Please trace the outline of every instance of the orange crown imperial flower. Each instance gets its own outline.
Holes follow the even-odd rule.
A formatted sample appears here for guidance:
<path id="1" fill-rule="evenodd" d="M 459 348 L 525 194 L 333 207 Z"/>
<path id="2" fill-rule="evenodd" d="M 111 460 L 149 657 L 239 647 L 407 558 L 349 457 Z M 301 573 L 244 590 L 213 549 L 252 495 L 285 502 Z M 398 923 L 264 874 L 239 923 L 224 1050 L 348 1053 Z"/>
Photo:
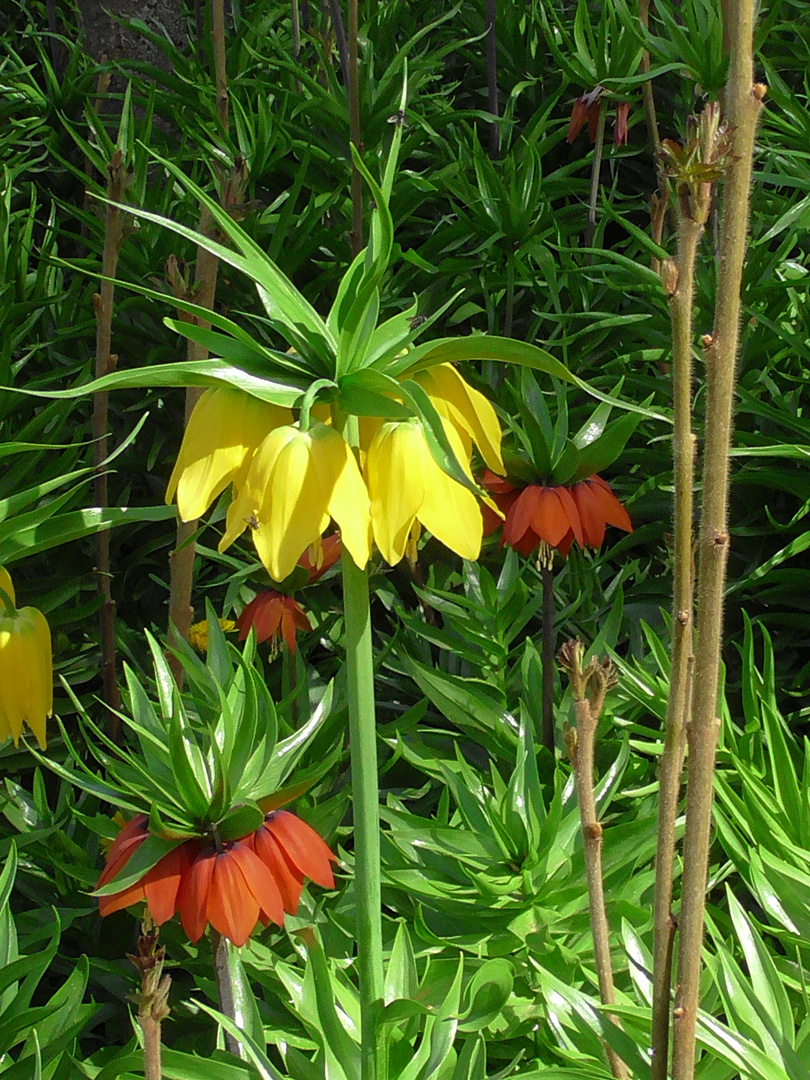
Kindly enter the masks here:
<path id="1" fill-rule="evenodd" d="M 243 641 L 247 638 L 251 628 L 255 630 L 257 642 L 270 640 L 274 655 L 282 638 L 293 655 L 296 650 L 296 630 L 310 631 L 312 626 L 302 607 L 293 597 L 274 590 L 264 590 L 245 606 L 236 620 L 236 625 L 239 630 L 239 640 Z"/>
<path id="2" fill-rule="evenodd" d="M 566 557 L 574 540 L 582 550 L 586 547 L 600 548 L 604 540 L 607 525 L 612 525 L 628 532 L 634 531 L 629 515 L 605 481 L 597 475 L 572 485 L 555 485 L 529 484 L 520 488 L 489 472 L 484 472 L 483 483 L 504 515 L 502 541 L 524 555 L 533 553 L 543 541 Z M 492 532 L 500 522 L 490 510 L 485 518 L 485 531 Z"/>
<path id="3" fill-rule="evenodd" d="M 304 881 L 307 877 L 325 888 L 335 888 L 331 865 L 337 859 L 313 829 L 287 810 L 268 813 L 257 831 L 220 845 L 197 838 L 186 840 L 167 853 L 137 881 L 117 893 L 99 897 L 99 910 L 102 917 L 145 900 L 156 924 L 160 926 L 179 911 L 183 927 L 192 943 L 198 942 L 208 924 L 239 947 L 245 944 L 259 921 L 266 927 L 271 921 L 283 926 L 285 913 L 296 914 Z M 147 815 L 139 814 L 125 825 L 113 843 L 97 885 L 99 889 L 113 880 L 150 835 Z"/>

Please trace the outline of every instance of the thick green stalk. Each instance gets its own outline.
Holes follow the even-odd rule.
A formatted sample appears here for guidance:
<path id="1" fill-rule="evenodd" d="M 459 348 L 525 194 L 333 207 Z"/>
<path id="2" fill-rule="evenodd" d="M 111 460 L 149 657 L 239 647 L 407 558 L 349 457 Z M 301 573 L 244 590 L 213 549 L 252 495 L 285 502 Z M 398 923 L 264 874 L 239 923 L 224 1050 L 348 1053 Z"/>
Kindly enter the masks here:
<path id="1" fill-rule="evenodd" d="M 346 624 L 345 641 L 347 663 L 354 836 L 356 925 L 361 1017 L 361 1080 L 386 1080 L 378 1073 L 376 1055 L 376 1013 L 383 994 L 383 971 L 381 905 L 379 804 L 373 667 L 368 572 L 358 568 L 344 547 L 342 559 L 345 619 Z"/>
<path id="2" fill-rule="evenodd" d="M 674 505 L 674 570 L 672 636 L 673 640 L 664 747 L 659 770 L 658 830 L 654 907 L 652 1037 L 651 1080 L 665 1080 L 668 1066 L 672 951 L 674 924 L 671 910 L 674 872 L 675 832 L 683 760 L 684 732 L 690 709 L 690 678 L 693 662 L 693 505 L 694 439 L 691 427 L 692 383 L 692 311 L 696 254 L 706 218 L 701 210 L 698 221 L 691 215 L 689 199 L 683 198 L 679 231 L 677 263 L 665 263 L 661 271 L 669 300 L 672 329 Z"/>
<path id="3" fill-rule="evenodd" d="M 701 958 L 711 822 L 715 756 L 719 726 L 718 695 L 724 593 L 729 544 L 727 520 L 729 459 L 736 357 L 738 352 L 742 273 L 746 241 L 755 127 L 766 88 L 753 84 L 754 0 L 736 0 L 728 5 L 727 31 L 730 45 L 730 70 L 725 96 L 726 120 L 732 133 L 731 155 L 725 183 L 714 332 L 704 340 L 707 372 L 706 436 L 703 478 L 703 500 L 699 543 L 698 626 L 692 719 L 687 730 L 689 765 L 677 987 L 673 1031 L 673 1080 L 694 1080 L 695 1042 L 700 985 Z"/>

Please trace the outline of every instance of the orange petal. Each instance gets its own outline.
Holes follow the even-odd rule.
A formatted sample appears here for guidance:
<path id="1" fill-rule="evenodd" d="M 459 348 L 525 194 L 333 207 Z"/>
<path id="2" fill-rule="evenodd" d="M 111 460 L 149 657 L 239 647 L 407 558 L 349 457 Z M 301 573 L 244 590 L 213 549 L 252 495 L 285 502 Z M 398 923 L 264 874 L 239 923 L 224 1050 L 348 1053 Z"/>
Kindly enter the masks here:
<path id="1" fill-rule="evenodd" d="M 481 508 L 483 523 L 483 536 L 490 536 L 502 523 L 503 519 L 488 506 L 482 503 Z"/>
<path id="2" fill-rule="evenodd" d="M 146 834 L 139 836 L 131 836 L 124 844 L 120 845 L 114 856 L 109 857 L 97 883 L 97 889 L 113 880 L 130 859 L 134 852 L 146 838 Z"/>
<path id="3" fill-rule="evenodd" d="M 573 531 L 569 529 L 568 532 L 561 542 L 557 545 L 557 549 L 563 558 L 567 557 L 572 543 L 573 543 L 574 537 Z"/>
<path id="4" fill-rule="evenodd" d="M 524 489 L 507 514 L 503 529 L 503 537 L 505 542 L 513 547 L 517 545 L 530 527 L 535 513 L 542 489 L 539 485 L 529 485 Z"/>
<path id="5" fill-rule="evenodd" d="M 187 874 L 182 878 L 178 897 L 178 902 L 183 928 L 193 945 L 201 938 L 207 924 L 207 903 L 216 860 L 216 853 L 210 846 L 198 855 Z"/>
<path id="6" fill-rule="evenodd" d="M 103 917 L 130 906 L 144 899 L 145 895 L 143 880 L 139 881 L 118 893 L 99 897 L 99 913 Z"/>
<path id="7" fill-rule="evenodd" d="M 256 853 L 250 841 L 246 840 L 234 844 L 231 850 L 231 856 L 238 866 L 244 878 L 246 886 L 258 903 L 260 912 L 282 927 L 284 922 L 284 910 L 281 892 L 273 874 L 266 864 Z"/>
<path id="8" fill-rule="evenodd" d="M 145 814 L 138 814 L 123 826 L 110 847 L 107 857 L 105 867 L 99 880 L 97 887 L 101 886 L 113 878 L 131 855 L 133 851 L 146 837 L 148 833 L 148 820 Z M 127 853 L 125 859 L 120 860 L 119 855 L 124 849 Z M 111 867 L 114 862 L 117 862 L 117 868 L 112 872 Z"/>
<path id="9" fill-rule="evenodd" d="M 555 487 L 542 488 L 532 520 L 531 527 L 535 534 L 544 540 L 552 547 L 556 547 L 570 529 L 568 517 L 563 507 Z"/>
<path id="10" fill-rule="evenodd" d="M 599 503 L 606 522 L 627 532 L 633 532 L 633 527 L 628 512 L 615 495 L 610 487 L 601 477 L 594 475 L 586 481 Z"/>
<path id="11" fill-rule="evenodd" d="M 210 924 L 237 947 L 244 945 L 259 920 L 259 903 L 248 887 L 237 861 L 233 856 L 233 849 L 230 847 L 215 855 L 214 862 L 205 910 L 206 916 Z"/>
<path id="12" fill-rule="evenodd" d="M 580 547 L 584 549 L 585 544 L 582 525 L 577 507 L 573 499 L 569 490 L 560 484 L 556 489 L 557 494 L 568 517 L 570 525 L 576 540 Z"/>
<path id="13" fill-rule="evenodd" d="M 587 482 L 582 482 L 575 485 L 572 490 L 572 496 L 579 512 L 585 541 L 588 546 L 599 549 L 604 541 L 606 525 L 605 519 L 598 501 Z"/>
<path id="14" fill-rule="evenodd" d="M 330 861 L 338 861 L 325 843 L 310 826 L 288 811 L 277 811 L 266 818 L 264 826 L 278 842 L 295 866 L 306 876 L 326 888 L 334 888 L 334 881 Z"/>
<path id="15" fill-rule="evenodd" d="M 189 871 L 199 848 L 198 842 L 191 840 L 180 845 L 165 855 L 143 878 L 146 901 L 151 915 L 158 926 L 169 920 L 177 912 L 179 890 L 183 878 Z"/>
<path id="16" fill-rule="evenodd" d="M 303 885 L 303 875 L 289 859 L 270 831 L 261 826 L 254 834 L 254 850 L 273 876 L 280 893 L 284 911 L 294 915 L 297 910 Z"/>
<path id="17" fill-rule="evenodd" d="M 504 478 L 499 476 L 488 469 L 485 469 L 482 475 L 481 482 L 486 489 L 494 494 L 500 495 L 509 494 L 516 491 L 515 487 Z"/>

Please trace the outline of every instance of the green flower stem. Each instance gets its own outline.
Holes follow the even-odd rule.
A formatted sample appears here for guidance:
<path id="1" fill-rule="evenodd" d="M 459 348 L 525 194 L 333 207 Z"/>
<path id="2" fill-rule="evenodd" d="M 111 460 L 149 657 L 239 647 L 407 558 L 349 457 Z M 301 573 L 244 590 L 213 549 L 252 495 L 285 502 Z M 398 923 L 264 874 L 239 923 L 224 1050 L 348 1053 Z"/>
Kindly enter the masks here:
<path id="1" fill-rule="evenodd" d="M 542 562 L 540 570 L 543 596 L 542 619 L 542 650 L 541 655 L 542 677 L 542 701 L 541 705 L 542 725 L 542 743 L 554 758 L 555 751 L 554 708 L 554 680 L 556 641 L 555 620 L 554 574 L 551 562 Z M 552 556 L 549 552 L 549 561 Z"/>
<path id="2" fill-rule="evenodd" d="M 703 480 L 703 498 L 699 544 L 698 625 L 692 718 L 687 731 L 689 758 L 682 902 L 679 923 L 679 958 L 673 1029 L 673 1080 L 694 1080 L 696 1026 L 700 992 L 701 959 L 711 824 L 715 756 L 719 729 L 718 696 L 724 595 L 729 544 L 727 519 L 729 462 L 736 358 L 738 352 L 742 274 L 746 241 L 755 130 L 765 87 L 753 84 L 754 0 L 737 0 L 729 5 L 730 70 L 725 95 L 726 121 L 734 137 L 725 184 L 714 331 L 704 339 L 706 366 L 706 435 Z"/>
<path id="3" fill-rule="evenodd" d="M 691 674 L 693 665 L 693 506 L 694 438 L 691 428 L 692 336 L 692 311 L 696 254 L 709 209 L 709 193 L 693 207 L 695 216 L 685 210 L 692 204 L 686 199 L 680 199 L 683 210 L 679 223 L 677 264 L 664 264 L 662 274 L 668 295 L 672 328 L 674 501 L 674 568 L 672 634 L 673 639 L 664 746 L 659 772 L 658 832 L 654 905 L 652 1036 L 651 1080 L 665 1080 L 668 1066 L 672 952 L 674 929 L 671 907 L 672 901 L 675 833 L 684 751 L 684 734 L 690 711 Z"/>
<path id="4" fill-rule="evenodd" d="M 211 927 L 211 936 L 216 980 L 220 1007 L 220 1011 L 238 1025 L 235 1008 L 233 984 L 230 965 L 229 949 L 230 944 L 227 938 Z M 224 1031 L 224 1037 L 226 1049 L 237 1057 L 241 1057 L 241 1049 L 238 1041 L 230 1032 Z"/>
<path id="5" fill-rule="evenodd" d="M 2 605 L 4 609 L 4 613 L 3 617 L 8 618 L 15 618 L 17 614 L 17 610 L 8 593 L 0 586 L 0 605 Z"/>
<path id="6" fill-rule="evenodd" d="M 603 100 L 600 96 L 597 130 L 593 157 L 587 223 L 583 245 L 587 248 L 592 247 L 595 235 L 600 174 L 603 155 L 606 118 L 606 108 Z"/>
<path id="7" fill-rule="evenodd" d="M 376 1013 L 383 994 L 379 803 L 373 668 L 368 572 L 357 567 L 344 548 L 342 562 L 346 631 L 345 637 L 348 677 L 349 718 L 355 846 L 355 900 L 361 1018 L 361 1080 L 377 1080 Z"/>

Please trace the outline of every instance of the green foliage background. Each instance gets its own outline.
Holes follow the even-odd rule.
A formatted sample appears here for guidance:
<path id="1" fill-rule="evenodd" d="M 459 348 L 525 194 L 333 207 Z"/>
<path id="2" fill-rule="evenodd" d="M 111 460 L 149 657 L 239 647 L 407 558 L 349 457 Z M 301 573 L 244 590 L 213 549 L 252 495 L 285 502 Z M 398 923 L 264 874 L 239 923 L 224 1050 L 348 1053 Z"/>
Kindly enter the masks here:
<path id="1" fill-rule="evenodd" d="M 428 541 L 416 576 L 381 567 L 373 578 L 382 778 L 387 1000 L 394 1032 L 390 1074 L 403 1080 L 605 1076 L 600 1031 L 642 1078 L 649 1073 L 649 969 L 657 762 L 666 698 L 671 467 L 667 424 L 644 418 L 608 478 L 632 516 L 636 532 L 556 566 L 557 629 L 616 657 L 624 677 L 609 699 L 598 746 L 606 883 L 624 1035 L 599 1014 L 575 796 L 567 765 L 539 750 L 539 576 L 534 566 L 488 541 L 479 564 L 463 564 Z M 45 610 L 54 632 L 56 667 L 88 712 L 101 719 L 93 532 L 111 525 L 119 652 L 147 687 L 154 677 L 143 629 L 164 633 L 174 512 L 162 506 L 166 481 L 178 449 L 183 405 L 180 390 L 123 390 L 111 397 L 110 510 L 92 507 L 90 404 L 15 394 L 88 382 L 96 347 L 93 307 L 103 236 L 100 196 L 112 147 L 123 149 L 129 203 L 195 227 L 199 208 L 152 157 L 164 155 L 211 193 L 238 157 L 249 169 L 240 222 L 321 312 L 327 310 L 350 259 L 348 111 L 331 30 L 314 7 L 299 61 L 293 60 L 289 6 L 266 0 L 234 6 L 228 32 L 229 132 L 218 123 L 207 36 L 179 52 L 158 34 L 170 71 L 125 62 L 96 65 L 85 53 L 73 5 L 62 4 L 54 36 L 43 4 L 14 1 L 0 15 L 5 57 L 0 69 L 0 387 L 0 552 L 22 599 Z M 452 298 L 437 331 L 505 334 L 540 344 L 597 389 L 669 414 L 669 318 L 649 236 L 649 198 L 657 183 L 641 105 L 641 30 L 624 0 L 601 4 L 502 3 L 497 22 L 501 155 L 490 159 L 482 3 L 361 2 L 361 117 L 365 162 L 377 175 L 392 135 L 407 56 L 410 94 L 392 203 L 397 246 L 382 308 L 429 315 Z M 725 706 L 710 879 L 701 1078 L 799 1079 L 810 1073 L 810 890 L 810 757 L 808 753 L 810 478 L 808 275 L 810 38 L 801 0 L 772 0 L 760 13 L 756 75 L 770 87 L 757 143 L 733 459 Z M 284 737 L 329 693 L 329 703 L 300 763 L 334 762 L 296 809 L 340 851 L 344 869 L 335 895 L 311 895 L 297 918 L 257 937 L 239 961 L 249 1047 L 242 1064 L 215 1047 L 214 988 L 207 946 L 191 947 L 174 924 L 163 929 L 174 981 L 165 1075 L 195 1077 L 195 1053 L 211 1052 L 214 1076 L 349 1077 L 358 1006 L 349 962 L 353 954 L 352 836 L 347 776 L 339 579 L 329 575 L 302 594 L 317 631 L 303 638 L 295 664 L 263 656 Z M 101 868 L 100 839 L 114 833 L 109 805 L 37 766 L 27 749 L 1 749 L 0 1074 L 15 1077 L 138 1076 L 141 1068 L 126 1004 L 136 922 L 124 912 L 101 923 L 89 895 Z M 657 4 L 649 38 L 661 135 L 678 139 L 688 115 L 723 84 L 721 29 L 710 0 Z M 165 309 L 118 286 L 112 337 L 120 368 L 183 359 L 183 341 L 162 320 L 175 314 L 163 270 L 170 256 L 192 265 L 194 246 L 151 223 L 130 218 L 119 261 L 120 280 L 167 291 Z M 592 154 L 586 134 L 565 142 L 572 101 L 597 83 L 631 107 L 629 144 L 606 151 L 593 247 L 583 247 Z M 215 508 L 200 535 L 194 605 L 229 618 L 263 582 L 251 546 L 216 554 L 225 507 Z M 695 327 L 707 333 L 713 316 L 716 222 L 710 223 L 698 268 Z M 237 319 L 259 315 L 254 294 L 236 274 L 222 272 L 216 304 Z M 512 375 L 486 368 L 468 376 L 513 415 Z M 326 957 L 308 965 L 296 930 L 315 921 Z M 566 402 L 575 431 L 594 404 L 570 391 Z M 75 738 L 77 707 L 63 691 L 56 707 Z M 95 102 L 100 68 L 116 73 L 112 92 Z M 558 728 L 569 715 L 570 700 L 557 686 Z M 48 754 L 63 762 L 66 748 L 54 729 Z M 702 369 L 698 357 L 695 404 L 700 438 Z"/>

